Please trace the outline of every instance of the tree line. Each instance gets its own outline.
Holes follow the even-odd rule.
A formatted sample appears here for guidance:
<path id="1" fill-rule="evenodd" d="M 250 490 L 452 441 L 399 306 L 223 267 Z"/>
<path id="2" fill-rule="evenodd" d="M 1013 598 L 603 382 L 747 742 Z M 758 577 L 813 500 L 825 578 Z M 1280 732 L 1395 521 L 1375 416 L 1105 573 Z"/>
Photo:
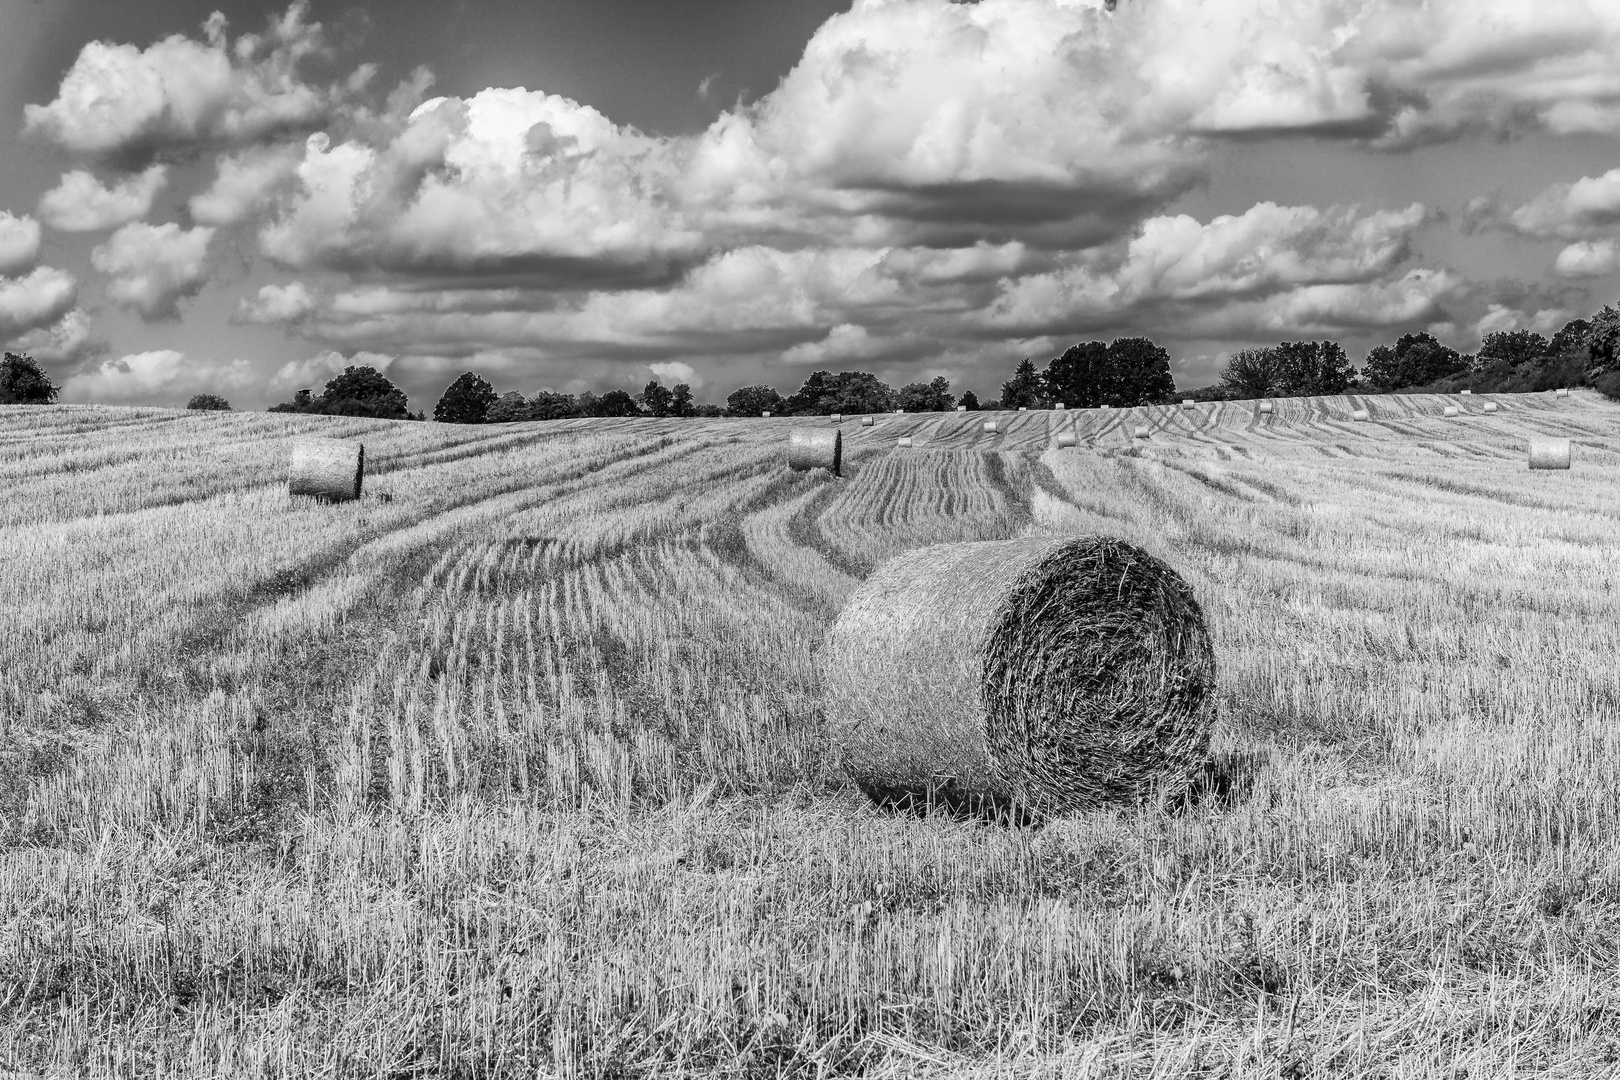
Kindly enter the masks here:
<path id="1" fill-rule="evenodd" d="M 814 370 L 794 394 L 784 396 L 770 385 L 750 385 L 731 392 L 724 405 L 697 402 L 689 385 L 649 381 L 638 396 L 621 389 L 572 395 L 544 389 L 528 397 L 516 392 L 501 394 L 483 377 L 467 371 L 452 382 L 433 409 L 434 420 L 453 423 L 491 423 L 583 417 L 651 417 L 783 416 L 995 409 L 1110 406 L 1120 408 L 1170 402 L 1181 396 L 1207 400 L 1407 391 L 1531 392 L 1565 386 L 1590 386 L 1620 401 L 1620 309 L 1608 304 L 1589 319 L 1574 318 L 1549 338 L 1527 329 L 1487 333 L 1477 353 L 1463 355 L 1426 332 L 1404 334 L 1395 343 L 1375 345 L 1357 370 L 1337 341 L 1285 341 L 1273 346 L 1244 348 L 1231 355 L 1213 385 L 1183 392 L 1174 386 L 1168 352 L 1147 337 L 1076 343 L 1038 370 L 1031 357 L 1021 361 L 995 401 L 984 405 L 971 389 L 956 396 L 945 377 L 893 387 L 868 372 Z M 372 366 L 350 366 L 326 383 L 321 395 L 305 388 L 268 411 L 425 420 L 424 412 L 409 413 L 405 393 Z M 59 389 L 32 357 L 6 352 L 0 364 L 0 404 L 55 402 Z M 230 404 L 219 395 L 198 394 L 188 402 L 188 409 L 229 410 Z"/>

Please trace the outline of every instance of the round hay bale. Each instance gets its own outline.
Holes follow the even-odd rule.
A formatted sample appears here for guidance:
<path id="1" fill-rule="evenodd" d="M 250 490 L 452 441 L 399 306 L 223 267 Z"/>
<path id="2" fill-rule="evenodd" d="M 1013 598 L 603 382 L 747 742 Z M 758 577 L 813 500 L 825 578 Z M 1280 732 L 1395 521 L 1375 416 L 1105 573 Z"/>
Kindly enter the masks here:
<path id="1" fill-rule="evenodd" d="M 998 421 L 985 421 L 982 425 L 982 429 L 984 432 L 993 434 L 998 432 Z"/>
<path id="2" fill-rule="evenodd" d="M 1099 406 L 1101 410 L 1110 410 L 1114 407 L 1108 404 L 1104 404 Z"/>
<path id="3" fill-rule="evenodd" d="M 956 405 L 956 412 L 966 412 L 968 408 L 964 405 Z"/>
<path id="4" fill-rule="evenodd" d="M 1056 441 L 1056 445 L 1060 448 L 1076 447 L 1077 443 L 1077 435 L 1072 431 L 1065 431 L 1058 434 Z"/>
<path id="5" fill-rule="evenodd" d="M 819 468 L 827 469 L 835 476 L 841 476 L 841 432 L 837 429 L 815 428 L 792 428 L 789 433 L 788 448 L 788 464 L 795 472 Z"/>
<path id="6" fill-rule="evenodd" d="M 1054 406 L 1055 410 L 1060 411 L 1066 411 L 1066 407 L 1065 403 L 1061 402 L 1057 402 Z"/>
<path id="7" fill-rule="evenodd" d="M 1361 422 L 1369 420 L 1370 416 L 1369 411 L 1365 409 L 1357 409 L 1352 412 L 1351 417 L 1353 421 Z"/>
<path id="8" fill-rule="evenodd" d="M 902 436 L 897 439 L 897 448 L 908 448 L 914 446 L 913 437 L 909 436 Z"/>
<path id="9" fill-rule="evenodd" d="M 1472 396 L 1472 390 L 1464 389 L 1459 391 L 1460 396 Z"/>
<path id="10" fill-rule="evenodd" d="M 832 413 L 830 416 L 830 421 L 834 423 L 842 422 L 841 421 L 843 417 L 841 413 Z"/>
<path id="11" fill-rule="evenodd" d="M 292 445 L 288 487 L 290 495 L 305 495 L 332 502 L 360 499 L 363 484 L 364 454 L 363 444 L 346 440 L 319 438 L 305 438 L 297 441 Z"/>
<path id="12" fill-rule="evenodd" d="M 762 411 L 761 416 L 763 418 L 768 418 L 772 415 L 770 411 Z"/>
<path id="13" fill-rule="evenodd" d="M 1454 406 L 1446 406 L 1443 411 L 1443 415 L 1446 417 L 1455 417 L 1459 415 L 1458 407 Z"/>
<path id="14" fill-rule="evenodd" d="M 904 414 L 905 410 L 903 409 L 895 409 L 895 415 L 900 415 Z"/>
<path id="15" fill-rule="evenodd" d="M 1184 410 L 1194 410 L 1196 407 L 1196 403 L 1194 399 L 1182 399 L 1182 406 Z"/>
<path id="16" fill-rule="evenodd" d="M 1134 430 L 1134 438 L 1143 439 L 1149 438 L 1150 434 L 1150 429 L 1144 425 L 1137 425 Z"/>
<path id="17" fill-rule="evenodd" d="M 1566 470 L 1571 468 L 1571 442 L 1568 438 L 1532 437 L 1528 441 L 1528 461 L 1530 470 Z"/>
<path id="18" fill-rule="evenodd" d="M 1028 411 L 1028 407 L 1020 407 L 1019 406 L 1018 411 L 1022 412 L 1024 411 Z"/>
<path id="19" fill-rule="evenodd" d="M 943 544 L 911 551 L 880 566 L 847 601 L 824 644 L 825 714 L 848 774 L 878 802 L 930 800 L 992 813 L 1011 812 L 1038 820 L 1110 803 L 1182 793 L 1207 758 L 1217 668 L 1203 613 L 1187 583 L 1169 566 L 1133 545 L 1111 537 L 1089 536 Z"/>
<path id="20" fill-rule="evenodd" d="M 1273 404 L 1269 401 L 1261 401 L 1258 406 L 1259 413 L 1266 414 L 1271 414 L 1273 411 Z"/>
<path id="21" fill-rule="evenodd" d="M 861 426 L 866 427 L 874 426 L 875 421 L 873 417 L 869 416 L 864 416 L 861 420 Z"/>
<path id="22" fill-rule="evenodd" d="M 1494 402 L 1486 402 L 1483 407 L 1483 411 L 1487 413 L 1494 413 L 1498 411 L 1498 405 Z"/>
<path id="23" fill-rule="evenodd" d="M 1560 398 L 1568 396 L 1568 390 L 1565 388 L 1560 388 L 1555 391 L 1555 396 Z"/>

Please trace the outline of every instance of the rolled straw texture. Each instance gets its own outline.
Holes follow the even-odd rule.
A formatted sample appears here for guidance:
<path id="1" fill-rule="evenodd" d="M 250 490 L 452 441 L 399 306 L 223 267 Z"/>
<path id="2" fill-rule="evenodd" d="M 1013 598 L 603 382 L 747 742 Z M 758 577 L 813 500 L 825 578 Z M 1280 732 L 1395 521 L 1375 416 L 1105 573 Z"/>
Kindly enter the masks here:
<path id="1" fill-rule="evenodd" d="M 1353 411 L 1351 417 L 1353 421 L 1367 421 L 1370 417 L 1369 411 L 1365 409 L 1358 409 Z"/>
<path id="2" fill-rule="evenodd" d="M 847 602 L 824 645 L 825 714 L 848 774 L 875 800 L 934 795 L 995 811 L 1010 804 L 1038 819 L 1149 795 L 1156 785 L 1167 796 L 1181 793 L 1207 757 L 1216 667 L 1204 616 L 1188 584 L 1167 565 L 1128 543 L 1109 537 L 1089 536 L 943 544 L 912 551 L 882 565 Z"/>
<path id="3" fill-rule="evenodd" d="M 1273 412 L 1273 404 L 1268 401 L 1261 401 L 1258 406 L 1258 412 L 1265 414 L 1269 414 Z"/>
<path id="4" fill-rule="evenodd" d="M 803 471 L 820 468 L 826 469 L 836 476 L 841 475 L 841 432 L 837 429 L 815 428 L 792 428 L 789 433 L 788 464 L 792 470 Z"/>
<path id="5" fill-rule="evenodd" d="M 873 426 L 875 422 L 873 417 L 869 416 L 864 416 L 861 421 L 861 426 L 865 427 L 869 427 Z"/>
<path id="6" fill-rule="evenodd" d="M 288 485 L 289 494 L 311 496 L 328 501 L 347 501 L 359 498 L 362 492 L 364 452 L 362 443 L 335 439 L 309 438 L 296 441 L 292 446 Z"/>
<path id="7" fill-rule="evenodd" d="M 1528 455 L 1529 468 L 1533 470 L 1568 470 L 1571 466 L 1571 444 L 1568 438 L 1533 437 L 1529 438 Z"/>
<path id="8" fill-rule="evenodd" d="M 1494 413 L 1498 411 L 1498 405 L 1494 402 L 1487 402 L 1483 407 L 1483 411 L 1487 413 Z"/>
<path id="9" fill-rule="evenodd" d="M 998 422 L 994 421 L 985 421 L 982 425 L 982 430 L 987 433 L 996 433 L 998 430 Z"/>
<path id="10" fill-rule="evenodd" d="M 831 422 L 836 423 L 841 422 L 842 418 L 843 418 L 841 413 L 832 413 L 829 418 Z"/>
<path id="11" fill-rule="evenodd" d="M 897 439 L 897 447 L 902 448 L 912 447 L 914 444 L 913 437 L 909 436 L 902 436 Z"/>
<path id="12" fill-rule="evenodd" d="M 1144 425 L 1137 425 L 1134 430 L 1134 437 L 1140 439 L 1145 439 L 1149 437 L 1150 433 L 1150 429 Z"/>
<path id="13" fill-rule="evenodd" d="M 1457 406 L 1446 406 L 1443 411 L 1443 415 L 1446 417 L 1454 417 L 1460 414 Z"/>
<path id="14" fill-rule="evenodd" d="M 1077 446 L 1077 435 L 1072 431 L 1065 431 L 1058 434 L 1056 441 L 1056 445 L 1061 448 L 1072 447 Z"/>

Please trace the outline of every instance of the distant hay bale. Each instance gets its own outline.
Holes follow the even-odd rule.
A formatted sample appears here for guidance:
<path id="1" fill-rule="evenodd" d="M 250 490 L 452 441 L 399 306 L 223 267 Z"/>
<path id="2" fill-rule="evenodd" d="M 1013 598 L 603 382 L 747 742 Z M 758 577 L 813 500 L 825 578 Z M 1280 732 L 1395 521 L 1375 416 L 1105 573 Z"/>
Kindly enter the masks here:
<path id="1" fill-rule="evenodd" d="M 1109 404 L 1103 404 L 1098 407 L 1103 410 L 1110 410 L 1114 407 Z"/>
<path id="2" fill-rule="evenodd" d="M 1061 402 L 1057 402 L 1054 406 L 1055 410 L 1060 411 L 1066 411 L 1066 407 L 1065 403 Z"/>
<path id="3" fill-rule="evenodd" d="M 1472 396 L 1472 390 L 1464 389 L 1459 391 L 1460 396 Z"/>
<path id="4" fill-rule="evenodd" d="M 1057 447 L 1062 448 L 1073 447 L 1077 445 L 1077 435 L 1072 431 L 1065 431 L 1058 434 L 1056 441 Z"/>
<path id="5" fill-rule="evenodd" d="M 1530 470 L 1566 470 L 1571 468 L 1571 442 L 1568 438 L 1532 437 L 1528 441 L 1528 461 Z"/>
<path id="6" fill-rule="evenodd" d="M 841 413 L 832 413 L 830 416 L 830 421 L 834 423 L 840 422 L 843 418 Z"/>
<path id="7" fill-rule="evenodd" d="M 1483 411 L 1487 413 L 1494 413 L 1498 411 L 1498 405 L 1494 402 L 1486 402 L 1483 407 Z"/>
<path id="8" fill-rule="evenodd" d="M 874 426 L 875 421 L 873 417 L 869 416 L 864 416 L 861 420 L 861 426 L 866 427 Z"/>
<path id="9" fill-rule="evenodd" d="M 1258 411 L 1263 414 L 1269 414 L 1273 412 L 1273 404 L 1269 401 L 1261 401 L 1258 406 Z"/>
<path id="10" fill-rule="evenodd" d="M 1351 417 L 1353 421 L 1362 422 L 1370 420 L 1370 412 L 1365 409 L 1357 409 L 1352 412 Z"/>
<path id="11" fill-rule="evenodd" d="M 1567 397 L 1569 392 L 1566 388 L 1560 388 L 1555 391 L 1555 397 Z"/>
<path id="12" fill-rule="evenodd" d="M 792 428 L 789 433 L 788 448 L 788 464 L 794 471 L 805 471 L 818 468 L 826 469 L 836 476 L 841 476 L 841 433 L 838 429 L 816 428 Z"/>
<path id="13" fill-rule="evenodd" d="M 900 415 L 904 414 L 905 410 L 903 409 L 895 409 L 895 415 Z"/>
<path id="14" fill-rule="evenodd" d="M 913 437 L 909 436 L 902 436 L 897 439 L 897 447 L 902 448 L 908 448 L 913 446 Z"/>
<path id="15" fill-rule="evenodd" d="M 1182 406 L 1184 410 L 1192 410 L 1196 408 L 1196 403 L 1194 399 L 1182 399 Z"/>
<path id="16" fill-rule="evenodd" d="M 1190 587 L 1171 567 L 1138 548 L 1111 537 L 1087 536 L 943 544 L 912 551 L 884 564 L 851 596 L 826 638 L 820 665 L 825 675 L 825 715 L 846 771 L 868 796 L 880 802 L 932 802 L 1038 820 L 1106 804 L 1182 794 L 1207 759 L 1217 667 L 1203 613 Z"/>
<path id="17" fill-rule="evenodd" d="M 982 423 L 982 430 L 987 433 L 995 434 L 998 430 L 998 421 L 986 421 Z"/>
<path id="18" fill-rule="evenodd" d="M 771 412 L 767 410 L 768 411 L 762 411 L 761 416 L 763 418 L 768 418 L 771 416 Z"/>
<path id="19" fill-rule="evenodd" d="M 296 441 L 292 446 L 288 486 L 290 495 L 305 495 L 332 502 L 359 499 L 362 489 L 364 465 L 364 444 L 339 439 L 307 438 Z"/>
<path id="20" fill-rule="evenodd" d="M 1446 406 L 1443 411 L 1443 415 L 1446 417 L 1455 417 L 1459 415 L 1458 407 L 1454 406 Z"/>
<path id="21" fill-rule="evenodd" d="M 964 405 L 956 405 L 956 412 L 963 412 L 967 411 L 967 407 Z"/>
<path id="22" fill-rule="evenodd" d="M 1137 425 L 1134 430 L 1134 437 L 1138 439 L 1145 439 L 1150 437 L 1150 429 L 1144 425 Z"/>

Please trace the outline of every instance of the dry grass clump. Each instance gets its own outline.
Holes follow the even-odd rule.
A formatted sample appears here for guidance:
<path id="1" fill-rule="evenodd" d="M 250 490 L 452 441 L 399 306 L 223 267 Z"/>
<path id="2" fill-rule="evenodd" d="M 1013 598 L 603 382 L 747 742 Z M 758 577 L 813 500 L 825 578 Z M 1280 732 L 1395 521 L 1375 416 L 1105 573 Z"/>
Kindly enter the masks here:
<path id="1" fill-rule="evenodd" d="M 306 438 L 295 441 L 291 450 L 288 486 L 289 494 L 311 496 L 327 501 L 346 501 L 358 499 L 362 490 L 364 466 L 364 448 L 362 443 L 335 439 Z"/>
<path id="2" fill-rule="evenodd" d="M 1459 415 L 1459 409 L 1455 406 L 1445 406 L 1442 414 L 1446 417 L 1455 417 Z"/>
<path id="3" fill-rule="evenodd" d="M 869 796 L 881 802 L 934 803 L 1035 821 L 1102 805 L 1184 792 L 1207 757 L 1217 668 L 1203 614 L 1188 584 L 1169 566 L 1133 545 L 1111 537 L 1089 536 L 941 544 L 912 551 L 883 564 L 846 603 L 824 644 L 825 714 L 847 772 Z"/>
<path id="4" fill-rule="evenodd" d="M 1137 425 L 1134 430 L 1134 438 L 1143 439 L 1149 438 L 1150 434 L 1150 430 L 1148 426 L 1144 425 Z"/>
<path id="5" fill-rule="evenodd" d="M 1258 406 L 1258 411 L 1263 414 L 1269 414 L 1273 412 L 1273 404 L 1269 401 L 1261 401 Z"/>
<path id="6" fill-rule="evenodd" d="M 1366 409 L 1357 409 L 1352 412 L 1351 419 L 1358 422 L 1364 422 L 1370 420 L 1370 412 Z"/>
<path id="7" fill-rule="evenodd" d="M 1530 437 L 1528 441 L 1528 458 L 1529 468 L 1533 470 L 1568 470 L 1571 466 L 1571 441 L 1566 438 L 1540 437 Z"/>
<path id="8" fill-rule="evenodd" d="M 841 431 L 834 429 L 793 428 L 789 433 L 788 464 L 794 471 L 805 471 L 818 468 L 826 469 L 836 476 L 841 476 Z"/>

